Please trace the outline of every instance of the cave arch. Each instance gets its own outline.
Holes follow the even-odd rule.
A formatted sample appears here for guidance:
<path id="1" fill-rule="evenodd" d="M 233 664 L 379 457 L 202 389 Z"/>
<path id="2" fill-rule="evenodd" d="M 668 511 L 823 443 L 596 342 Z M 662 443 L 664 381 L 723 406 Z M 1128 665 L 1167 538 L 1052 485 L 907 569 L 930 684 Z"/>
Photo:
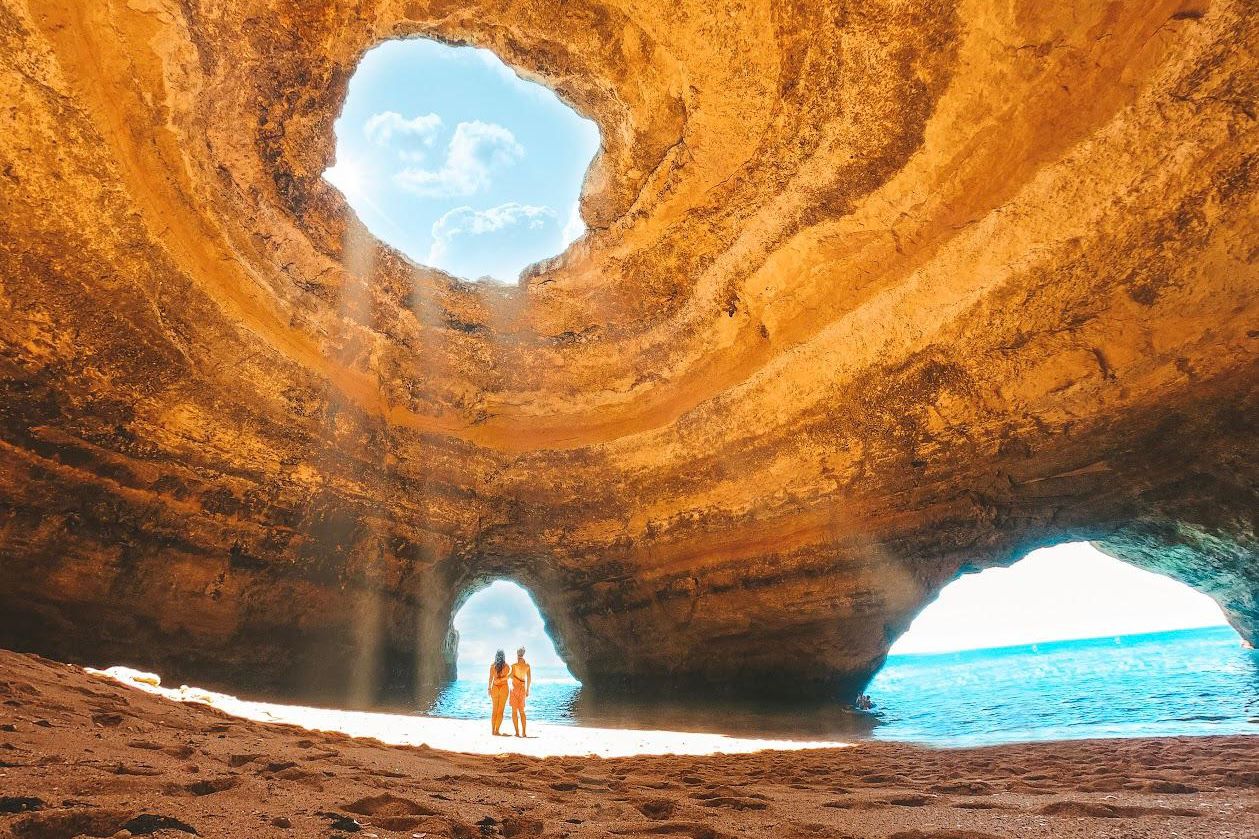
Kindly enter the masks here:
<path id="1" fill-rule="evenodd" d="M 1111 556 L 1087 542 L 1075 541 L 1040 547 L 1007 564 L 967 568 L 951 580 L 913 618 L 912 626 L 892 644 L 887 660 L 865 688 L 886 720 L 879 736 L 919 741 L 945 735 L 975 745 L 1013 739 L 1099 736 L 1125 729 L 1131 735 L 1178 734 L 1188 724 L 1201 733 L 1224 733 L 1247 725 L 1247 704 L 1258 660 L 1245 647 L 1217 600 L 1198 587 Z M 1220 715 L 1207 721 L 1185 716 L 1180 703 L 1218 705 Z"/>
<path id="2" fill-rule="evenodd" d="M 888 655 L 918 655 L 1152 633 L 1227 625 L 1220 605 L 1207 594 L 1164 574 L 1157 574 L 1106 554 L 1087 542 L 1068 542 L 1032 551 L 1013 564 L 962 575 L 947 585 L 915 616 L 910 628 L 893 643 Z"/>
<path id="3" fill-rule="evenodd" d="M 824 669 L 839 661 L 849 678 L 840 683 L 839 694 L 847 697 L 864 688 L 882 668 L 891 648 L 946 587 L 965 575 L 1015 565 L 1036 550 L 1083 541 L 1112 558 L 1171 579 L 1210 598 L 1221 610 L 1225 619 L 1245 642 L 1254 645 L 1259 632 L 1259 586 L 1254 559 L 1259 553 L 1248 524 L 1225 520 L 1209 507 L 1212 502 L 1227 511 L 1235 501 L 1227 492 L 1197 500 L 1201 508 L 1183 507 L 1173 516 L 1164 512 L 1125 516 L 1126 507 L 1112 508 L 1110 522 L 1097 501 L 1106 496 L 1103 490 L 1091 495 L 1076 484 L 1069 505 L 1051 509 L 1060 520 L 1058 527 L 1040 526 L 986 530 L 983 522 L 970 522 L 968 526 L 987 533 L 986 544 L 932 556 L 930 543 L 900 544 L 898 551 L 867 542 L 857 552 L 864 561 L 856 572 L 866 602 L 877 604 L 877 617 L 859 606 L 846 608 L 838 632 L 834 625 L 816 634 L 819 641 L 834 646 L 819 665 Z M 1032 486 L 1030 499 L 1013 499 L 999 512 L 998 521 L 1012 509 L 1027 510 L 1044 502 L 1038 497 L 1043 488 Z M 1112 520 L 1127 517 L 1123 524 Z"/>
<path id="4" fill-rule="evenodd" d="M 459 635 L 455 627 L 455 618 L 471 597 L 497 581 L 512 583 L 526 592 L 541 618 L 543 630 L 574 679 L 582 683 L 587 679 L 585 631 L 576 616 L 572 592 L 564 586 L 562 576 L 546 569 L 541 562 L 524 562 L 519 559 L 505 561 L 481 558 L 473 563 L 443 563 L 430 574 L 424 588 L 423 603 L 416 640 L 416 679 L 417 696 L 428 697 L 456 679 Z"/>
<path id="5" fill-rule="evenodd" d="M 452 616 L 452 633 L 455 637 L 447 643 L 457 648 L 458 679 L 478 681 L 496 649 L 502 649 L 510 661 L 514 661 L 514 651 L 523 645 L 535 672 L 535 678 L 558 676 L 557 667 L 571 676 L 563 657 L 547 630 L 547 620 L 529 590 L 509 580 L 498 578 L 462 597 Z"/>

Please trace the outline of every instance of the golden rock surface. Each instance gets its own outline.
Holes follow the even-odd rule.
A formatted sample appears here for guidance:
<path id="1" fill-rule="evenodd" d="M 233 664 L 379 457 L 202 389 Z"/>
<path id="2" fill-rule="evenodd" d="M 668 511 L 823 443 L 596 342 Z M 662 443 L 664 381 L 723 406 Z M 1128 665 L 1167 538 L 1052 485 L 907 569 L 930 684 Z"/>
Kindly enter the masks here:
<path id="1" fill-rule="evenodd" d="M 1211 593 L 1244 635 L 1259 641 L 1259 375 L 1259 240 L 1256 221 L 1258 16 L 1248 0 L 741 2 L 634 0 L 0 0 L 0 645 L 96 664 L 126 663 L 205 680 L 364 702 L 448 675 L 451 612 L 478 582 L 505 575 L 531 587 L 574 671 L 590 684 L 852 691 L 862 685 L 918 610 L 961 571 L 1012 562 L 1034 547 L 1078 538 Z M 486 46 L 599 122 L 604 146 L 588 176 L 581 208 L 591 231 L 560 257 L 530 269 L 518 288 L 467 284 L 414 264 L 372 239 L 321 173 L 333 158 L 333 124 L 357 60 L 376 42 L 411 35 Z"/>

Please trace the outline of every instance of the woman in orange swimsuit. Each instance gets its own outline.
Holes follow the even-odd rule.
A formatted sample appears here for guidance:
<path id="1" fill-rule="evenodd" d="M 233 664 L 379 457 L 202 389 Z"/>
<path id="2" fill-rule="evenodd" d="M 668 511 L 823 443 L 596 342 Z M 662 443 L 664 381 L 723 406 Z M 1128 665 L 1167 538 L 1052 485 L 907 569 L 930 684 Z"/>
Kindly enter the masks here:
<path id="1" fill-rule="evenodd" d="M 492 703 L 492 735 L 497 736 L 507 736 L 500 734 L 499 729 L 502 723 L 509 694 L 509 684 L 511 671 L 506 662 L 503 650 L 497 650 L 493 664 L 490 668 L 488 690 Z"/>

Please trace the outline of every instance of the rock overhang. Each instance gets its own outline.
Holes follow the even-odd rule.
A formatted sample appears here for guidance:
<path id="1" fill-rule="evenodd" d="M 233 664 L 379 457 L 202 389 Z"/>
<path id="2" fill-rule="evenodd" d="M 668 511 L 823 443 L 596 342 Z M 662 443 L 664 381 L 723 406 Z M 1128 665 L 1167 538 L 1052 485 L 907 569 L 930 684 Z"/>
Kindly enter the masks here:
<path id="1" fill-rule="evenodd" d="M 523 575 L 588 680 L 722 685 L 736 659 L 771 683 L 850 687 L 865 679 L 916 610 L 963 567 L 1009 562 L 1043 542 L 1093 538 L 1125 559 L 1174 574 L 1218 597 L 1243 633 L 1255 631 L 1255 319 L 1253 118 L 1246 109 L 1253 24 L 1240 3 L 1072 9 L 956 3 L 723 7 L 544 3 L 168 4 L 119 8 L 8 0 L 4 71 L 25 112 L 2 147 L 11 200 L 5 214 L 3 500 L 8 643 L 84 660 L 139 645 L 153 664 L 295 690 L 320 682 L 321 662 L 372 662 L 374 680 L 406 686 L 445 675 L 441 646 L 461 585 L 487 572 Z M 605 143 L 582 198 L 589 235 L 514 287 L 471 287 L 413 265 L 370 238 L 320 175 L 332 159 L 332 125 L 354 63 L 374 42 L 413 35 L 486 46 L 599 122 Z"/>

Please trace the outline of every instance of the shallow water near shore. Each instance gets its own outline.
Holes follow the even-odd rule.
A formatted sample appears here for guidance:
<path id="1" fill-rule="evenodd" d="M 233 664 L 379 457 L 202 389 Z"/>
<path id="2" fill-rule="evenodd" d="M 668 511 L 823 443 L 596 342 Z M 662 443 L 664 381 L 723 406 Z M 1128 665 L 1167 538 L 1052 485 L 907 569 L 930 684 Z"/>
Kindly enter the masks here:
<path id="1" fill-rule="evenodd" d="M 1225 626 L 1113 638 L 1077 640 L 954 653 L 892 656 L 867 689 L 877 705 L 874 713 L 856 713 L 834 703 L 787 706 L 771 703 L 706 702 L 703 706 L 666 701 L 619 701 L 593 695 L 578 683 L 538 673 L 530 700 L 530 720 L 586 726 L 713 732 L 735 735 L 809 739 L 873 738 L 953 747 L 1048 740 L 1222 734 L 1259 734 L 1259 651 L 1243 649 L 1236 633 Z M 452 682 L 424 712 L 433 716 L 463 719 L 489 718 L 489 701 L 483 680 Z"/>

